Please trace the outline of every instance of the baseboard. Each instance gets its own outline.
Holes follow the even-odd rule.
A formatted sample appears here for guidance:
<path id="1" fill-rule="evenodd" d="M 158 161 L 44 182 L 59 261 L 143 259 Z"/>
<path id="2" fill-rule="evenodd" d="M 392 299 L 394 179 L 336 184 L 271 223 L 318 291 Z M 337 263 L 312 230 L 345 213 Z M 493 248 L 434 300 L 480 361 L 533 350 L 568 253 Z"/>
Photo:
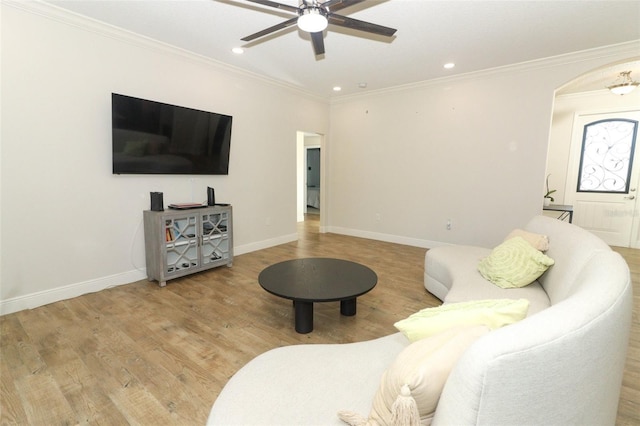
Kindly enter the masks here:
<path id="1" fill-rule="evenodd" d="M 279 245 L 284 244 L 298 240 L 298 233 L 293 234 L 285 235 L 270 239 L 256 242 L 240 246 L 234 246 L 234 256 L 252 252 L 272 247 Z"/>
<path id="2" fill-rule="evenodd" d="M 134 282 L 142 279 L 146 279 L 146 272 L 143 270 L 135 270 L 122 273 L 64 286 L 40 292 L 30 294 L 0 301 L 0 315 L 5 315 L 27 309 L 33 309 L 41 306 L 60 301 L 103 290 L 109 288 Z"/>
<path id="3" fill-rule="evenodd" d="M 33 309 L 41 306 L 95 292 L 120 285 L 129 284 L 147 278 L 145 270 L 133 270 L 122 273 L 56 288 L 0 301 L 0 315 L 5 315 L 27 309 Z M 406 245 L 425 248 L 432 248 L 446 243 L 372 232 L 339 227 L 326 227 L 324 231 L 345 235 Z M 296 232 L 270 239 L 234 247 L 234 255 L 240 255 L 299 240 Z"/>
<path id="4" fill-rule="evenodd" d="M 381 241 L 405 245 L 424 248 L 432 248 L 443 245 L 446 245 L 447 243 L 429 240 L 425 240 L 388 234 L 374 232 L 340 227 L 326 227 L 326 232 L 328 232 L 345 235 Z"/>
<path id="5" fill-rule="evenodd" d="M 57 288 L 0 301 L 0 316 L 16 312 L 27 309 L 32 309 L 52 303 L 73 298 L 86 294 L 100 291 L 109 288 L 121 285 L 129 284 L 147 278 L 145 269 L 141 270 L 133 270 L 122 273 L 78 283 L 68 285 Z M 298 234 L 290 234 L 271 239 L 240 246 L 234 247 L 234 255 L 238 255 L 255 251 L 298 240 Z"/>

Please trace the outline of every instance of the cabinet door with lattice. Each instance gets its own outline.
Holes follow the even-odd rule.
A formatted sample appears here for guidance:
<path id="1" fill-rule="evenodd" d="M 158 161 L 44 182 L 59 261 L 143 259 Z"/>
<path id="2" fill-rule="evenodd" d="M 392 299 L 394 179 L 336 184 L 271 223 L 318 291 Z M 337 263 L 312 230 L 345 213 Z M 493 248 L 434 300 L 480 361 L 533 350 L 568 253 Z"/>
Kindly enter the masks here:
<path id="1" fill-rule="evenodd" d="M 198 216 L 194 214 L 193 215 L 174 217 L 166 217 L 165 222 L 165 275 L 168 279 L 173 275 L 182 275 L 190 269 L 194 270 L 199 268 L 200 264 L 200 252 L 199 241 L 197 233 L 198 225 Z"/>

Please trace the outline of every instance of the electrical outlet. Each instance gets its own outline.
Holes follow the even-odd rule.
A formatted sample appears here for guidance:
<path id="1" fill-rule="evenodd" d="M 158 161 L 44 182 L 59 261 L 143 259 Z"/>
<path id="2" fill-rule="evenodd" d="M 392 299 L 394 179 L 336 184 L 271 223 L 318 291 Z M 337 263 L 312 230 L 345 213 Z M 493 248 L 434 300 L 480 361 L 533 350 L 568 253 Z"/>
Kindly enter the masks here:
<path id="1" fill-rule="evenodd" d="M 381 222 L 382 218 L 381 214 L 380 213 L 376 213 L 375 217 L 377 222 Z"/>
<path id="2" fill-rule="evenodd" d="M 447 230 L 451 230 L 452 228 L 452 223 L 451 219 L 448 219 L 446 223 L 446 228 Z"/>

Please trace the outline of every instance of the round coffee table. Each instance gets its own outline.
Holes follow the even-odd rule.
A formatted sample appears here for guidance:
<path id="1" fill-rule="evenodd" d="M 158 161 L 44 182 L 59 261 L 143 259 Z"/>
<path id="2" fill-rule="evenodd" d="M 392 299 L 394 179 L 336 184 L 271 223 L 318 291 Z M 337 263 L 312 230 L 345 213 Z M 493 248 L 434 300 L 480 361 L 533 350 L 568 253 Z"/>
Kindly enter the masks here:
<path id="1" fill-rule="evenodd" d="M 366 266 L 353 262 L 339 259 L 327 258 L 303 258 L 285 261 L 269 266 L 260 273 L 258 279 L 261 286 L 268 292 L 280 297 L 293 300 L 295 312 L 295 330 L 299 333 L 310 333 L 313 329 L 313 303 L 320 302 L 340 301 L 340 311 L 342 315 L 351 316 L 356 315 L 356 298 L 374 288 L 377 283 L 377 276 L 375 272 Z"/>

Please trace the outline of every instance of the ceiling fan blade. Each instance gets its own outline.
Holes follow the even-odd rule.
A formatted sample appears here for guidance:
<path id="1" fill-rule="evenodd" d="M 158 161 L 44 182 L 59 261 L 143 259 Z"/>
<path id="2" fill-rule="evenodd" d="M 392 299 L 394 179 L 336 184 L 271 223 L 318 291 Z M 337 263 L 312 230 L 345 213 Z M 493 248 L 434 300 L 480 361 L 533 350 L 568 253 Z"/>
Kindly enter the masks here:
<path id="1" fill-rule="evenodd" d="M 324 44 L 323 39 L 323 33 L 324 32 L 320 31 L 318 32 L 310 33 L 313 45 L 314 51 L 316 56 L 324 54 L 325 52 Z"/>
<path id="2" fill-rule="evenodd" d="M 298 14 L 299 9 L 296 7 L 268 0 L 245 0 L 247 1 L 267 6 L 284 10 Z"/>
<path id="3" fill-rule="evenodd" d="M 264 36 L 284 28 L 288 27 L 297 23 L 298 18 L 297 16 L 279 24 L 273 26 L 266 29 L 250 35 L 243 38 L 240 40 L 248 42 L 253 40 Z"/>
<path id="4" fill-rule="evenodd" d="M 320 6 L 327 9 L 331 12 L 334 12 L 356 4 L 365 1 L 363 0 L 328 0 L 321 4 Z"/>
<path id="5" fill-rule="evenodd" d="M 331 24 L 352 29 L 389 37 L 394 35 L 397 30 L 396 29 L 383 26 L 335 14 L 330 13 L 328 17 L 328 22 Z"/>

